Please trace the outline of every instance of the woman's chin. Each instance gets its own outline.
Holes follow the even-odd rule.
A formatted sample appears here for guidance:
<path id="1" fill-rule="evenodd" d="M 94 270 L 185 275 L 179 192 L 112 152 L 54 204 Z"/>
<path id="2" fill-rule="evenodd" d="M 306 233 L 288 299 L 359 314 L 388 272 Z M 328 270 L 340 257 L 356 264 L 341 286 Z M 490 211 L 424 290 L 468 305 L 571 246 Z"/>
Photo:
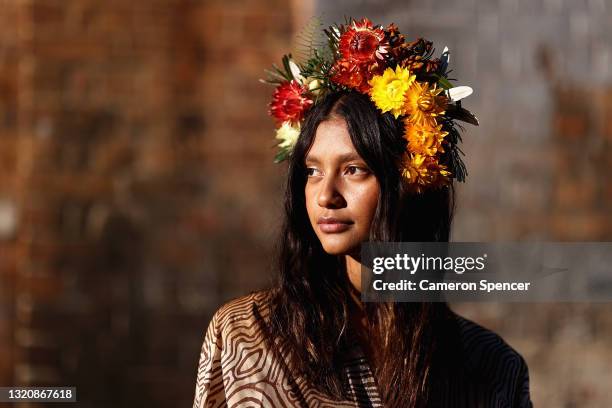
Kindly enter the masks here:
<path id="1" fill-rule="evenodd" d="M 322 241 L 322 245 L 323 249 L 327 254 L 332 255 L 347 255 L 353 253 L 355 247 L 354 243 L 341 240 L 330 239 Z"/>

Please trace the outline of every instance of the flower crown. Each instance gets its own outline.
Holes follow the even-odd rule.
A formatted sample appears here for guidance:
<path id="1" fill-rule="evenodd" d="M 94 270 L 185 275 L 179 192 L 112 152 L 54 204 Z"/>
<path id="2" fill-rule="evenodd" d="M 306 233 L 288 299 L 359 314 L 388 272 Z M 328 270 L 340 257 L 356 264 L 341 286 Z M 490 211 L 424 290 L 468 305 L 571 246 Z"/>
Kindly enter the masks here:
<path id="1" fill-rule="evenodd" d="M 279 141 L 275 162 L 280 162 L 289 156 L 298 138 L 305 113 L 328 93 L 352 89 L 369 96 L 371 100 L 382 113 L 390 112 L 396 119 L 402 119 L 407 146 L 401 164 L 402 175 L 413 191 L 420 193 L 427 189 L 449 185 L 451 177 L 463 182 L 467 173 L 458 144 L 462 139 L 453 120 L 460 120 L 478 126 L 478 121 L 474 115 L 462 107 L 460 100 L 473 92 L 468 86 L 453 86 L 448 77 L 449 52 L 446 47 L 439 58 L 433 58 L 432 42 L 420 38 L 408 43 L 393 23 L 386 28 L 373 25 L 366 17 L 358 21 L 350 19 L 343 25 L 335 24 L 324 30 L 324 44 L 315 45 L 310 34 L 302 64 L 293 60 L 291 54 L 284 55 L 282 69 L 274 65 L 266 82 L 277 84 L 268 111 L 277 124 L 276 137 Z"/>

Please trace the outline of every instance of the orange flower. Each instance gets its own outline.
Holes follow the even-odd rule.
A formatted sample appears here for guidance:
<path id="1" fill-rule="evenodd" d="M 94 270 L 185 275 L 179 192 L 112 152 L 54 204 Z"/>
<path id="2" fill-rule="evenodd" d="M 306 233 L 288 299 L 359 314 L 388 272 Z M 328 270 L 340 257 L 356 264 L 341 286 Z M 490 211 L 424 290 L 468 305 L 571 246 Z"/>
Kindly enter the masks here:
<path id="1" fill-rule="evenodd" d="M 413 154 L 407 153 L 404 162 L 404 167 L 402 174 L 408 184 L 409 189 L 414 192 L 420 193 L 429 188 L 439 188 L 449 184 L 451 174 L 445 165 L 439 163 L 436 157 L 426 156 L 417 153 Z"/>
<path id="2" fill-rule="evenodd" d="M 345 59 L 340 59 L 333 65 L 331 72 L 331 80 L 337 83 L 357 90 L 362 93 L 368 93 L 371 88 L 369 81 L 376 73 L 380 71 L 379 65 L 375 63 L 370 64 L 364 63 L 359 64 Z"/>
<path id="3" fill-rule="evenodd" d="M 432 89 L 427 82 L 422 83 L 415 81 L 411 85 L 406 94 L 405 112 L 409 115 L 410 122 L 421 124 L 427 122 L 434 126 L 436 116 L 444 114 L 448 101 L 444 95 L 438 95 L 444 90 L 434 85 Z"/>
<path id="4" fill-rule="evenodd" d="M 408 150 L 412 153 L 417 153 L 426 156 L 435 156 L 438 152 L 443 153 L 444 151 L 442 145 L 444 139 L 448 132 L 442 131 L 442 125 L 432 126 L 430 123 L 426 122 L 422 124 L 412 123 L 406 119 L 405 124 L 405 132 L 404 136 L 408 142 Z"/>

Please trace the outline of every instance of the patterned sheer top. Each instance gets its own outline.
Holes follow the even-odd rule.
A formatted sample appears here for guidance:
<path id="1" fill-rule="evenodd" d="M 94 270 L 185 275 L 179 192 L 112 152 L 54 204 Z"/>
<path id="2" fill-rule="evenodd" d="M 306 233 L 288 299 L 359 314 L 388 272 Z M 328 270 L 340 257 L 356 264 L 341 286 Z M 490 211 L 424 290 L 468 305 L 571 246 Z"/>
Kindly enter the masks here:
<path id="1" fill-rule="evenodd" d="M 342 401 L 334 400 L 323 394 L 305 380 L 291 372 L 284 358 L 275 356 L 266 345 L 264 334 L 256 317 L 258 312 L 265 320 L 267 291 L 260 291 L 229 301 L 216 311 L 206 331 L 199 360 L 193 408 L 238 407 L 383 407 L 373 373 L 357 340 L 349 341 L 350 345 L 345 354 L 343 377 L 352 399 Z M 469 373 L 473 373 L 474 381 L 486 382 L 484 395 L 481 386 L 477 394 L 469 387 L 451 389 L 439 398 L 443 407 L 501 407 L 524 408 L 532 407 L 529 392 L 529 378 L 527 366 L 523 358 L 496 334 L 462 317 L 457 316 L 464 348 L 469 366 Z"/>

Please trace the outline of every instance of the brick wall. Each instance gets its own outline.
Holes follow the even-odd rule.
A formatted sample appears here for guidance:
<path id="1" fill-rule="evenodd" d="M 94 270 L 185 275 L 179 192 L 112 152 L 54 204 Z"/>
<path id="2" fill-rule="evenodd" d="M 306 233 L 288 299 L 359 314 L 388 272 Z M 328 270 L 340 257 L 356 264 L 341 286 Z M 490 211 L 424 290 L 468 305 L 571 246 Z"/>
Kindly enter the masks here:
<path id="1" fill-rule="evenodd" d="M 612 17 L 612 6 L 606 1 L 541 0 L 457 1 L 439 0 L 422 2 L 391 0 L 354 2 L 343 0 L 334 2 L 318 1 L 315 14 L 322 14 L 327 22 L 344 21 L 344 16 L 367 17 L 381 24 L 395 22 L 408 37 L 422 36 L 433 41 L 439 54 L 446 44 L 451 50 L 452 75 L 476 91 L 465 103 L 480 119 L 481 127 L 466 126 L 463 148 L 469 173 L 466 184 L 459 187 L 459 200 L 452 239 L 459 241 L 511 241 L 515 240 L 608 241 L 612 239 L 612 172 L 611 104 L 612 98 L 612 29 L 609 22 Z M 566 407 L 607 407 L 612 396 L 609 386 L 612 377 L 604 368 L 612 363 L 610 305 L 569 304 L 563 305 L 536 304 L 532 305 L 456 305 L 457 310 L 499 332 L 526 357 L 530 367 L 533 399 L 537 406 Z"/>
<path id="2" fill-rule="evenodd" d="M 81 406 L 187 406 L 192 402 L 199 348 L 211 314 L 222 301 L 268 282 L 270 271 L 269 261 L 276 230 L 283 169 L 272 164 L 273 126 L 265 111 L 271 90 L 257 81 L 271 62 L 279 60 L 290 39 L 292 19 L 288 2 L 271 0 L 228 2 L 185 0 L 110 1 L 78 0 L 0 1 L 0 383 L 26 385 L 76 384 Z"/>
<path id="3" fill-rule="evenodd" d="M 179 406 L 191 403 L 199 347 L 210 314 L 222 301 L 268 282 L 282 188 L 283 168 L 272 164 L 273 127 L 265 111 L 271 89 L 257 82 L 271 62 L 278 61 L 289 45 L 293 27 L 301 26 L 311 12 L 325 12 L 327 21 L 341 21 L 344 15 L 367 15 L 377 22 L 395 22 L 409 35 L 422 35 L 450 48 L 456 76 L 476 89 L 468 104 L 480 118 L 483 126 L 469 129 L 464 139 L 469 183 L 460 187 L 460 205 L 454 230 L 456 240 L 609 240 L 612 187 L 609 176 L 612 133 L 612 92 L 610 84 L 610 6 L 604 1 L 539 0 L 384 2 L 245 0 L 234 2 L 183 0 L 94 1 L 90 0 L 0 0 L 0 384 L 74 384 L 85 406 Z M 612 325 L 608 307 L 589 305 L 490 305 L 484 307 L 457 305 L 466 314 L 499 332 L 527 357 L 531 369 L 534 400 L 538 405 L 598 407 L 609 401 Z"/>
<path id="4" fill-rule="evenodd" d="M 18 197 L 19 193 L 18 172 L 18 164 L 16 158 L 18 143 L 17 135 L 18 131 L 17 121 L 19 80 L 18 63 L 19 34 L 17 26 L 11 22 L 20 20 L 19 8 L 11 2 L 1 1 L 0 7 L 3 11 L 0 15 L 0 384 L 9 384 L 11 379 L 11 372 L 13 364 L 12 331 L 14 308 L 14 287 L 19 248 L 15 238 L 17 226 Z"/>

